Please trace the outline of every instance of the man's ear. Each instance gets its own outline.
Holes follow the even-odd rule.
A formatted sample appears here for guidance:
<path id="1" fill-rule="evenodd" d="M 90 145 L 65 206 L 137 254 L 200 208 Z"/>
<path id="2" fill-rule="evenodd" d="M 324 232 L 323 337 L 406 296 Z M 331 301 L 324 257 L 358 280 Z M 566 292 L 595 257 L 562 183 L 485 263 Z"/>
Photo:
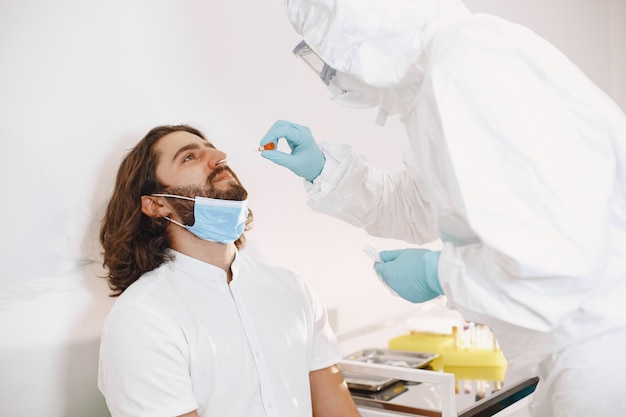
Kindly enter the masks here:
<path id="1" fill-rule="evenodd" d="M 163 204 L 163 197 L 158 197 L 146 195 L 141 196 L 142 208 L 142 212 L 149 217 L 154 218 L 161 218 L 169 215 L 170 209 Z"/>

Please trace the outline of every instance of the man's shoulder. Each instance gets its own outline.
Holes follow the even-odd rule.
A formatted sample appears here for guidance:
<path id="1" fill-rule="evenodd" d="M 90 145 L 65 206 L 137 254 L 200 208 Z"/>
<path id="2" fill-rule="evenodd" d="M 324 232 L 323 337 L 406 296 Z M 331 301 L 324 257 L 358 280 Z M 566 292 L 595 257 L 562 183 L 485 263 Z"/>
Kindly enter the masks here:
<path id="1" fill-rule="evenodd" d="M 163 265 L 145 273 L 128 287 L 117 299 L 113 306 L 112 311 L 122 309 L 134 308 L 138 309 L 143 308 L 148 308 L 151 304 L 158 303 L 158 300 L 151 302 L 150 300 L 158 299 L 161 291 L 159 283 L 167 273 L 170 268 L 167 261 Z"/>

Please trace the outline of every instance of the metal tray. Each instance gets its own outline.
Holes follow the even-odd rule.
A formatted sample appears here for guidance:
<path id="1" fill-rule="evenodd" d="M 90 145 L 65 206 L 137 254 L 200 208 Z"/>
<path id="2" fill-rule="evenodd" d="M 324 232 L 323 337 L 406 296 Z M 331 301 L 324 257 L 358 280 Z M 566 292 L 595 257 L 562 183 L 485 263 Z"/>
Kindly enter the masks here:
<path id="1" fill-rule="evenodd" d="M 413 352 L 385 349 L 375 349 L 372 348 L 359 351 L 345 357 L 345 359 L 358 361 L 366 363 L 371 363 L 410 368 L 423 368 L 439 355 L 438 354 L 418 352 Z M 344 378 L 349 388 L 353 389 L 377 392 L 385 388 L 398 381 L 394 378 L 381 377 L 363 374 L 351 373 L 343 373 Z"/>
<path id="2" fill-rule="evenodd" d="M 347 372 L 343 372 L 344 379 L 351 390 L 361 390 L 371 392 L 378 392 L 386 388 L 399 380 L 392 378 Z"/>

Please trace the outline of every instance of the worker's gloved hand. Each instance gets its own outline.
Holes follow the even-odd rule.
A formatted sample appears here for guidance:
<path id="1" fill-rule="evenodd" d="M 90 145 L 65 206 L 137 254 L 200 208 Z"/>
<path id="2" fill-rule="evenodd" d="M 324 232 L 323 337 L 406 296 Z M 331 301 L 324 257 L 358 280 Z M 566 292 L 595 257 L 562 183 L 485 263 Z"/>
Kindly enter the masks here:
<path id="1" fill-rule="evenodd" d="M 383 261 L 382 263 L 377 262 L 374 266 L 377 273 L 381 278 L 383 282 L 403 298 L 414 303 L 422 303 L 444 294 L 438 279 L 438 261 L 441 252 L 421 249 L 404 249 L 400 250 L 381 251 L 379 255 Z"/>
<path id="2" fill-rule="evenodd" d="M 261 152 L 261 156 L 289 169 L 297 175 L 306 179 L 311 183 L 321 172 L 326 160 L 324 155 L 319 148 L 312 135 L 309 128 L 285 121 L 279 119 L 270 129 L 260 142 L 260 146 L 264 146 L 270 142 L 277 143 L 279 138 L 285 138 L 291 150 L 290 154 L 274 150 L 265 150 Z"/>

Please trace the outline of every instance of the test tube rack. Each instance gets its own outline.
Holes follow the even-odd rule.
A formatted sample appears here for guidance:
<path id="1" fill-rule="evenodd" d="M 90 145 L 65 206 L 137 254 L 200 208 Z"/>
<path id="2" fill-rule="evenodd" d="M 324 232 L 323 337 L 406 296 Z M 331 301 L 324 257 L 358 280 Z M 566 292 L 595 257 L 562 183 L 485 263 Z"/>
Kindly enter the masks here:
<path id="1" fill-rule="evenodd" d="M 454 373 L 458 380 L 478 380 L 503 381 L 507 367 L 507 362 L 490 329 L 485 326 L 477 325 L 471 323 L 465 328 L 459 331 L 457 327 L 452 328 L 452 334 L 440 334 L 414 331 L 388 340 L 388 349 L 407 351 L 434 353 L 439 355 L 429 366 L 434 370 L 441 370 L 445 372 Z"/>

